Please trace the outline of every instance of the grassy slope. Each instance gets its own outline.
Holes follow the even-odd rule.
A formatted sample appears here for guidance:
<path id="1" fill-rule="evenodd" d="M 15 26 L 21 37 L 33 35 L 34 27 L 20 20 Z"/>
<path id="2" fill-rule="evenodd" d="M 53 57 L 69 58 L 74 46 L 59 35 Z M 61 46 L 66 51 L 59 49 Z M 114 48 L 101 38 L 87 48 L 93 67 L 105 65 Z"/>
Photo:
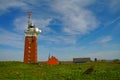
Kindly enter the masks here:
<path id="1" fill-rule="evenodd" d="M 44 64 L 24 64 L 20 62 L 0 62 L 0 80 L 120 80 L 120 64 L 110 63 L 93 63 L 77 64 L 63 64 L 52 66 L 51 66 Z M 82 75 L 82 74 L 87 68 L 91 66 L 92 65 L 96 66 L 94 67 L 94 71 L 90 74 Z"/>

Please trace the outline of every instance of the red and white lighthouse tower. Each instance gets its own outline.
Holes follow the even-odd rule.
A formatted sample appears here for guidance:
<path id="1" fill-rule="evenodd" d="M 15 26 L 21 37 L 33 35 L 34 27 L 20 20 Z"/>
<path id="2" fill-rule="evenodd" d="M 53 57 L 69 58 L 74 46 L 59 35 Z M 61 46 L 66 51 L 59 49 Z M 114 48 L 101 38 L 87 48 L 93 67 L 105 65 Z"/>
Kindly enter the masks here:
<path id="1" fill-rule="evenodd" d="M 40 32 L 42 31 L 35 27 L 35 26 L 32 22 L 30 18 L 31 16 L 31 12 L 28 12 L 28 27 L 25 31 L 25 39 L 24 52 L 24 63 L 36 63 L 37 61 L 37 37 Z"/>

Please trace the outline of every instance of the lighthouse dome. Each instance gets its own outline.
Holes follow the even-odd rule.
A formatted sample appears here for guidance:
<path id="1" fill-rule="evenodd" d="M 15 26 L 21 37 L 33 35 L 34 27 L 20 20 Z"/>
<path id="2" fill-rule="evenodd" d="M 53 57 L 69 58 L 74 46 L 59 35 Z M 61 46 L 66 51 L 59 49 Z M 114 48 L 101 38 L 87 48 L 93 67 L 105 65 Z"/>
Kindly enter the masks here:
<path id="1" fill-rule="evenodd" d="M 35 28 L 35 30 L 37 33 L 41 33 L 41 30 L 39 28 Z"/>

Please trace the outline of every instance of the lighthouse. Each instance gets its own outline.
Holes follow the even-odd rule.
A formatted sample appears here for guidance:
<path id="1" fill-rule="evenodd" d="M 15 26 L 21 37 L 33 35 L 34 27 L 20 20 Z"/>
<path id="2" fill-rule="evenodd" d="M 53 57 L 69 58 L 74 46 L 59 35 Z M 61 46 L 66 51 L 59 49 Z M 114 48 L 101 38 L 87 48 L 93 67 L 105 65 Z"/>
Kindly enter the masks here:
<path id="1" fill-rule="evenodd" d="M 31 20 L 31 16 L 32 12 L 28 12 L 28 28 L 24 31 L 25 35 L 25 39 L 24 50 L 24 63 L 36 63 L 37 61 L 37 38 L 38 34 L 42 33 L 41 32 L 41 30 L 36 27 L 35 26 L 32 22 Z"/>

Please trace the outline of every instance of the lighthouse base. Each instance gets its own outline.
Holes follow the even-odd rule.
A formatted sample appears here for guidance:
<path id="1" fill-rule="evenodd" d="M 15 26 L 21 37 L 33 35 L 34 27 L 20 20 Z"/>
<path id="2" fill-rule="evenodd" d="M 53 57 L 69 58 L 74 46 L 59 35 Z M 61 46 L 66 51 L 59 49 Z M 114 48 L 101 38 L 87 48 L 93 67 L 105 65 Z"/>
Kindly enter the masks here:
<path id="1" fill-rule="evenodd" d="M 24 53 L 24 63 L 36 63 L 37 61 L 37 37 L 35 36 L 25 36 L 25 40 Z"/>

